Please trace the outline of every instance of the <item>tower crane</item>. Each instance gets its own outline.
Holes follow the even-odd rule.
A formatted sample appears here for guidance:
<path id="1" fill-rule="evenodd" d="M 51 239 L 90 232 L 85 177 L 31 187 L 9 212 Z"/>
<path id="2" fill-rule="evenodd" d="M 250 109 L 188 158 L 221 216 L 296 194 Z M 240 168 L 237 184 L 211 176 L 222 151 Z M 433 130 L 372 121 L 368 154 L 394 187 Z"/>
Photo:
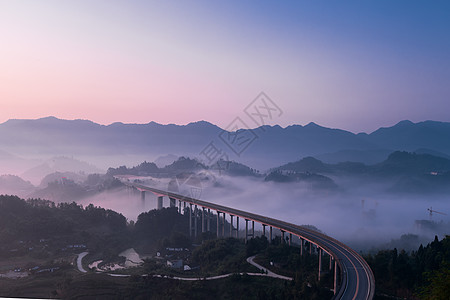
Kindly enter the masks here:
<path id="1" fill-rule="evenodd" d="M 432 207 L 431 207 L 427 209 L 429 211 L 430 221 L 432 218 L 433 213 L 435 213 L 443 215 L 447 215 L 446 213 L 440 212 L 432 209 Z"/>

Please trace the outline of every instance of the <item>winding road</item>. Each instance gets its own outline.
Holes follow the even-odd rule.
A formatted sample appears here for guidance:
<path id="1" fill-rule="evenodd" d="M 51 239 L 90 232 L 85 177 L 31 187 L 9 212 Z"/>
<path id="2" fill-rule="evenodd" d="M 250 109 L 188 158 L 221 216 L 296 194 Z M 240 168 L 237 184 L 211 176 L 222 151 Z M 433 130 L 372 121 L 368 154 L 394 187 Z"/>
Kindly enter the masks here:
<path id="1" fill-rule="evenodd" d="M 83 273 L 87 273 L 87 270 L 84 269 L 82 263 L 83 258 L 90 252 L 85 251 L 87 252 L 83 252 L 78 255 L 77 260 L 77 267 L 79 271 Z"/>
<path id="2" fill-rule="evenodd" d="M 270 271 L 258 264 L 252 260 L 256 257 L 254 256 L 247 258 L 247 262 L 259 269 L 264 271 L 264 273 L 243 273 L 245 272 L 237 273 L 230 273 L 221 275 L 206 277 L 180 277 L 172 276 L 172 277 L 165 275 L 152 275 L 152 277 L 159 278 L 166 278 L 170 279 L 187 281 L 210 280 L 214 280 L 221 279 L 232 276 L 237 274 L 241 275 L 245 274 L 251 276 L 262 276 L 275 278 L 285 280 L 289 280 L 289 281 L 293 280 L 292 278 L 277 274 Z M 84 273 L 88 272 L 82 267 L 82 260 L 89 252 L 83 252 L 78 255 L 77 260 L 77 267 L 80 272 Z M 101 273 L 106 274 L 113 277 L 129 277 L 132 275 L 127 274 L 123 274 L 100 272 L 95 272 L 100 274 Z M 144 274 L 143 277 L 149 276 L 148 274 Z"/>

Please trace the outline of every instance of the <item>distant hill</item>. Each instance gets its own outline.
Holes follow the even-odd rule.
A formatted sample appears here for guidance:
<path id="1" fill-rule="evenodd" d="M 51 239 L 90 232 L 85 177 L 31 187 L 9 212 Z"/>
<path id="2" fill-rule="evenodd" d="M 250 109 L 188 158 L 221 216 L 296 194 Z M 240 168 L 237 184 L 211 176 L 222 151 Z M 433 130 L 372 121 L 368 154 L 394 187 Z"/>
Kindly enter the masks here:
<path id="1" fill-rule="evenodd" d="M 272 181 L 281 183 L 285 183 L 296 182 L 306 184 L 317 191 L 324 191 L 336 189 L 338 187 L 332 179 L 328 177 L 321 175 L 307 172 L 303 173 L 298 173 L 294 172 L 284 173 L 280 171 L 273 171 L 266 176 L 264 180 L 267 181 Z"/>
<path id="2" fill-rule="evenodd" d="M 370 165 L 373 164 L 379 163 L 387 159 L 387 158 L 392 152 L 392 150 L 386 150 L 379 149 L 375 150 L 342 150 L 335 152 L 316 155 L 314 157 L 326 163 L 334 164 L 335 163 L 352 161 L 350 162 L 358 162 Z M 414 152 L 419 153 L 417 150 Z M 423 153 L 428 153 L 427 151 Z"/>
<path id="3" fill-rule="evenodd" d="M 376 171 L 385 174 L 421 174 L 442 173 L 450 171 L 450 160 L 442 157 L 439 157 L 428 154 L 418 154 L 414 153 L 397 151 L 389 155 L 388 159 L 381 163 L 373 166 Z"/>
<path id="4" fill-rule="evenodd" d="M 159 168 L 161 168 L 172 163 L 178 159 L 178 156 L 172 154 L 168 154 L 167 155 L 159 156 L 156 160 L 155 158 L 154 162 Z"/>
<path id="5" fill-rule="evenodd" d="M 368 135 L 363 134 L 359 135 L 362 139 L 374 144 L 383 149 L 388 149 L 408 151 L 413 151 L 422 148 L 440 152 L 447 155 L 450 155 L 450 123 L 446 122 L 427 121 L 423 122 L 415 123 L 405 120 L 407 121 L 402 121 L 391 127 L 381 128 Z"/>
<path id="6" fill-rule="evenodd" d="M 371 165 L 366 165 L 361 163 L 349 162 L 345 162 L 333 164 L 328 164 L 312 157 L 307 157 L 295 162 L 289 163 L 273 169 L 280 170 L 298 172 L 305 172 L 331 174 L 333 173 L 337 174 L 342 173 L 352 174 L 365 173 L 389 175 L 446 173 L 450 171 L 450 160 L 445 158 L 427 154 L 420 154 L 403 151 L 397 151 L 390 154 L 387 159 L 380 163 Z"/>
<path id="7" fill-rule="evenodd" d="M 26 181 L 19 177 L 14 175 L 0 175 L 0 194 L 10 194 L 18 195 L 24 197 L 26 196 L 35 190 L 35 187 L 28 181 Z"/>
<path id="8" fill-rule="evenodd" d="M 392 192 L 425 193 L 440 192 L 438 193 L 450 191 L 450 160 L 442 157 L 435 156 L 428 154 L 420 154 L 401 151 L 396 151 L 389 155 L 387 159 L 381 163 L 370 165 L 353 162 L 345 162 L 334 164 L 328 164 L 312 157 L 307 157 L 298 161 L 286 164 L 273 169 L 271 174 L 279 175 L 303 173 L 324 174 L 333 178 L 354 178 L 359 180 L 363 180 L 367 185 L 371 182 L 389 182 L 390 186 L 387 191 Z"/>
<path id="9" fill-rule="evenodd" d="M 215 164 L 209 167 L 194 159 L 187 157 L 181 157 L 170 164 L 160 168 L 154 163 L 144 162 L 136 166 L 129 168 L 125 166 L 121 166 L 117 168 L 109 168 L 107 174 L 112 176 L 117 175 L 153 176 L 156 177 L 172 177 L 184 173 L 197 173 L 206 170 L 210 170 L 232 176 L 257 176 L 258 171 L 243 164 L 232 161 L 228 161 L 220 160 Z"/>
<path id="10" fill-rule="evenodd" d="M 58 157 L 54 157 L 45 161 L 45 162 L 28 170 L 20 176 L 30 181 L 37 185 L 38 185 L 45 176 L 52 173 L 59 172 L 67 172 L 83 174 L 87 177 L 87 174 L 96 173 L 103 173 L 104 171 L 86 162 L 82 161 L 72 158 L 62 156 Z"/>
<path id="11" fill-rule="evenodd" d="M 70 180 L 76 183 L 82 183 L 87 179 L 87 175 L 71 172 L 55 172 L 45 176 L 42 180 L 39 186 L 40 188 L 44 188 L 48 186 L 48 184 L 56 181 L 61 182 L 65 180 Z"/>
<path id="12" fill-rule="evenodd" d="M 429 121 L 417 123 L 403 121 L 391 127 L 381 128 L 370 134 L 363 133 L 355 134 L 344 130 L 328 128 L 312 123 L 303 126 L 294 125 L 283 128 L 279 126 L 263 126 L 252 130 L 246 129 L 233 133 L 227 132 L 215 125 L 204 121 L 196 122 L 185 125 L 163 125 L 152 122 L 145 124 L 131 124 L 115 123 L 105 126 L 86 120 L 63 120 L 51 117 L 34 120 L 10 120 L 0 125 L 0 143 L 3 153 L 11 153 L 23 157 L 35 157 L 72 156 L 85 158 L 98 165 L 104 165 L 104 161 L 109 158 L 108 165 L 113 165 L 111 161 L 122 165 L 127 158 L 138 157 L 141 162 L 145 156 L 149 162 L 169 153 L 173 155 L 167 162 L 174 158 L 183 156 L 196 157 L 209 164 L 212 159 L 219 158 L 244 164 L 257 169 L 263 170 L 308 156 L 313 156 L 329 163 L 349 161 L 371 164 L 380 162 L 385 159 L 389 153 L 396 151 L 414 151 L 418 149 L 426 149 L 431 153 L 439 153 L 450 156 L 450 123 Z M 211 144 L 217 153 L 204 151 Z M 241 137 L 237 145 L 237 136 Z"/>

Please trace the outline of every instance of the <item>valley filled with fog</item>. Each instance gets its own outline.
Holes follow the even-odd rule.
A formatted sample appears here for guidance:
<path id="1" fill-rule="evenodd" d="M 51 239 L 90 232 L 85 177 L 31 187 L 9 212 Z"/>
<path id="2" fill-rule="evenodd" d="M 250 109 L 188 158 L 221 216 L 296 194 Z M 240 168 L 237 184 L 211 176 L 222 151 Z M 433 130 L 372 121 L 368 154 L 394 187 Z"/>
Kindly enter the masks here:
<path id="1" fill-rule="evenodd" d="M 450 231 L 449 215 L 450 211 L 450 157 L 447 152 L 449 148 L 450 124 L 430 121 L 418 123 L 403 121 L 391 127 L 383 128 L 369 134 L 364 133 L 356 134 L 342 130 L 326 128 L 313 123 L 303 126 L 264 126 L 254 129 L 240 130 L 239 134 L 254 134 L 257 138 L 238 155 L 233 154 L 231 141 L 220 137 L 237 135 L 207 122 L 197 122 L 186 125 L 136 124 L 116 123 L 106 126 L 83 120 L 68 121 L 50 117 L 34 120 L 11 120 L 0 125 L 4 144 L 0 150 L 0 193 L 17 195 L 23 198 L 41 198 L 56 202 L 76 202 L 86 206 L 90 203 L 122 213 L 128 220 L 135 222 L 140 213 L 156 208 L 155 196 L 148 194 L 145 203 L 141 202 L 139 194 L 125 188 L 114 176 L 121 175 L 134 176 L 132 180 L 141 180 L 150 186 L 185 194 L 204 200 L 302 225 L 311 225 L 359 250 L 369 251 L 373 248 L 403 247 L 412 249 L 433 239 L 436 234 L 441 238 Z M 208 162 L 207 147 L 214 147 L 226 160 Z M 438 212 L 430 215 L 429 208 Z"/>
<path id="2" fill-rule="evenodd" d="M 239 177 L 239 178 L 223 175 L 217 177 L 215 182 L 202 182 L 193 186 L 189 185 L 180 185 L 180 194 L 191 197 L 200 195 L 199 199 L 301 225 L 313 225 L 323 232 L 348 244 L 358 250 L 366 251 L 381 248 L 388 245 L 392 239 L 396 240 L 405 234 L 413 234 L 419 236 L 411 240 L 412 244 L 398 243 L 404 247 L 416 248 L 420 243 L 426 243 L 434 239 L 435 234 L 442 238 L 449 225 L 447 216 L 436 214 L 432 214 L 432 221 L 444 224 L 438 229 L 428 228 L 415 221 L 424 220 L 427 225 L 430 218 L 427 208 L 433 207 L 442 211 L 450 211 L 450 202 L 447 195 L 420 196 L 402 195 L 396 195 L 385 193 L 378 193 L 371 188 L 366 190 L 358 189 L 355 182 L 355 190 L 338 191 L 334 192 L 313 190 L 305 184 L 293 183 L 282 183 L 266 182 L 261 178 Z M 120 212 L 130 220 L 135 220 L 140 213 L 156 208 L 157 196 L 147 192 L 145 203 L 141 202 L 139 191 L 120 190 L 113 192 L 106 192 L 91 198 L 83 199 L 79 203 L 86 205 L 90 203 Z M 162 180 L 154 177 L 149 186 L 167 190 L 168 179 Z M 169 199 L 164 198 L 164 206 L 169 206 Z M 262 227 L 257 224 L 255 229 L 261 231 Z M 244 228 L 245 223 L 242 219 L 240 228 Z"/>

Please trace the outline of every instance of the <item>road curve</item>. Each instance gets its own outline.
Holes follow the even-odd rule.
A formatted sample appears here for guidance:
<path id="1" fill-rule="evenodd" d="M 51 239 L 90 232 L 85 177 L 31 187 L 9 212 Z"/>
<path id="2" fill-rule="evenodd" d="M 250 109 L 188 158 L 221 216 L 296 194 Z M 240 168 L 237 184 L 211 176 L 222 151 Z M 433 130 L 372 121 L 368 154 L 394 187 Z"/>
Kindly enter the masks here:
<path id="1" fill-rule="evenodd" d="M 252 257 L 248 257 L 246 261 L 250 264 L 256 267 L 264 272 L 268 276 L 285 280 L 294 280 L 290 277 L 288 277 L 281 275 L 277 274 L 258 264 L 255 262 L 254 261 L 255 256 L 250 256 Z"/>
<path id="2" fill-rule="evenodd" d="M 334 258 L 338 264 L 342 273 L 341 287 L 337 292 L 334 299 L 365 300 L 369 300 L 373 299 L 375 288 L 375 281 L 372 271 L 369 266 L 361 256 L 354 250 L 342 243 L 326 235 L 298 225 L 232 208 L 193 198 L 157 189 L 140 184 L 126 181 L 121 181 L 127 185 L 136 188 L 142 191 L 148 191 L 160 196 L 165 196 L 178 200 L 232 215 L 274 227 L 302 238 L 318 246 Z"/>
<path id="3" fill-rule="evenodd" d="M 85 251 L 87 252 L 83 252 L 79 254 L 78 253 L 77 262 L 77 267 L 79 271 L 83 273 L 87 273 L 87 270 L 84 269 L 82 264 L 82 260 L 89 252 Z"/>

